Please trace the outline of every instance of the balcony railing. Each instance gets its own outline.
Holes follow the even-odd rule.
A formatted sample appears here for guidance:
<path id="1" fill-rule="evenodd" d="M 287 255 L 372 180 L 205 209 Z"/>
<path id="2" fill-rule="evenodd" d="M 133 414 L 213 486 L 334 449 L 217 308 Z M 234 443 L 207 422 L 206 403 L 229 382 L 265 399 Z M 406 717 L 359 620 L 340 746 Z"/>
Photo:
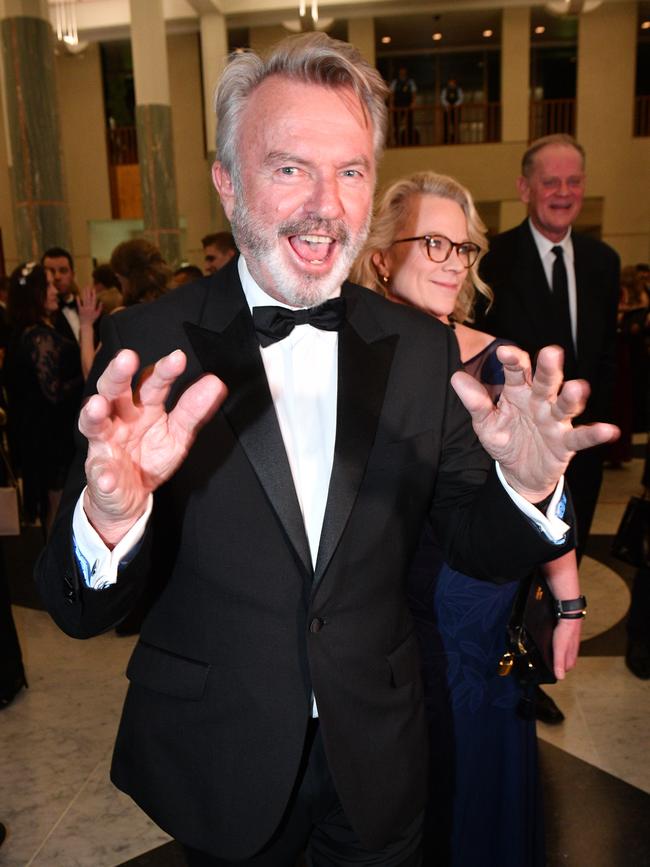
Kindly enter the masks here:
<path id="1" fill-rule="evenodd" d="M 108 128 L 107 133 L 108 153 L 109 165 L 113 166 L 122 165 L 138 164 L 138 153 L 136 127 L 118 127 Z"/>
<path id="2" fill-rule="evenodd" d="M 650 136 L 650 95 L 643 95 L 635 98 L 634 123 L 634 130 L 633 135 L 636 137 L 645 137 Z"/>
<path id="3" fill-rule="evenodd" d="M 407 109 L 394 108 L 389 111 L 388 147 L 431 146 L 447 144 L 460 144 L 496 142 L 501 140 L 501 105 L 497 102 L 492 103 L 469 103 L 446 110 L 441 105 L 422 105 Z"/>
<path id="4" fill-rule="evenodd" d="M 530 101 L 529 136 L 531 141 L 543 136 L 560 133 L 575 135 L 576 99 L 544 99 Z"/>

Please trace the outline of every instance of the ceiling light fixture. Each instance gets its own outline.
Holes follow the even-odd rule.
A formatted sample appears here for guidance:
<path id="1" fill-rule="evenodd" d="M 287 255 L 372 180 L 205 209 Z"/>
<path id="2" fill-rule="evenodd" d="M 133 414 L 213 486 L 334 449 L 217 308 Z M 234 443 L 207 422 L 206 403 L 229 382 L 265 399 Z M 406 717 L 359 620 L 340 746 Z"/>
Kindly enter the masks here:
<path id="1" fill-rule="evenodd" d="M 438 41 L 442 40 L 443 36 L 441 32 L 433 32 L 432 37 L 433 41 Z"/>
<path id="2" fill-rule="evenodd" d="M 493 36 L 493 30 L 489 29 L 487 29 L 482 32 L 483 37 L 485 38 L 489 38 Z"/>
<path id="3" fill-rule="evenodd" d="M 381 37 L 381 43 L 384 44 L 390 44 L 392 40 L 393 39 L 389 36 L 385 36 Z"/>
<path id="4" fill-rule="evenodd" d="M 79 42 L 78 36 L 76 8 L 76 0 L 57 0 L 53 4 L 55 21 L 54 25 L 56 32 L 58 41 L 63 43 L 67 46 L 77 46 Z"/>
<path id="5" fill-rule="evenodd" d="M 544 33 L 546 29 L 543 25 L 539 25 L 534 28 L 534 33 L 540 35 Z"/>
<path id="6" fill-rule="evenodd" d="M 578 15 L 589 12 L 600 6 L 603 0 L 548 0 L 545 5 L 548 11 L 557 16 Z"/>

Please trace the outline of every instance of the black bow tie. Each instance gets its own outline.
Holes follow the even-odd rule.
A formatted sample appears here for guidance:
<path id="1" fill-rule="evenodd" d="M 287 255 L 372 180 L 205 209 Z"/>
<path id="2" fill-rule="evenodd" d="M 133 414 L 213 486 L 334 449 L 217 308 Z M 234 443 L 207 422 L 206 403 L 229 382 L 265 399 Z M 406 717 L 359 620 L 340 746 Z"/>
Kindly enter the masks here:
<path id="1" fill-rule="evenodd" d="M 67 301 L 60 301 L 60 310 L 67 309 L 77 310 L 76 300 L 72 299 Z"/>
<path id="2" fill-rule="evenodd" d="M 327 331 L 336 331 L 340 329 L 345 317 L 345 299 L 339 297 L 329 300 L 315 307 L 293 310 L 288 308 L 275 306 L 266 306 L 254 307 L 252 311 L 254 324 L 261 346 L 266 347 L 287 337 L 296 325 L 307 324 L 319 329 Z"/>

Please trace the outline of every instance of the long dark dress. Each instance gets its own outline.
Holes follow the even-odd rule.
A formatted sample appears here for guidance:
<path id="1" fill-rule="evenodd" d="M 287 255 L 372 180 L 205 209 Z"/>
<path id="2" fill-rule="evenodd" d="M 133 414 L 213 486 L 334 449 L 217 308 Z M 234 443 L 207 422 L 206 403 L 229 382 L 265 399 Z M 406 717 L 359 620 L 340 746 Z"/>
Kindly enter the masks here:
<path id="1" fill-rule="evenodd" d="M 26 519 L 32 521 L 38 517 L 45 523 L 47 512 L 47 491 L 62 489 L 74 452 L 73 434 L 76 416 L 79 409 L 83 385 L 78 345 L 44 324 L 37 324 L 14 336 L 8 347 L 5 365 L 5 382 L 8 398 L 10 443 L 17 471 L 22 475 L 24 495 L 23 503 Z"/>
<path id="2" fill-rule="evenodd" d="M 535 722 L 518 717 L 517 708 L 522 692 L 513 677 L 498 677 L 497 666 L 505 646 L 505 631 L 517 589 L 517 582 L 497 585 L 475 579 L 451 569 L 443 560 L 430 528 L 426 529 L 409 578 L 409 594 L 421 648 L 426 701 L 431 737 L 431 783 L 429 808 L 425 828 L 425 865 L 464 867 L 540 867 L 545 863 L 541 803 L 538 791 L 537 754 Z M 503 385 L 503 373 L 495 348 L 511 341 L 497 339 L 464 365 L 465 369 L 486 385 L 495 400 Z"/>

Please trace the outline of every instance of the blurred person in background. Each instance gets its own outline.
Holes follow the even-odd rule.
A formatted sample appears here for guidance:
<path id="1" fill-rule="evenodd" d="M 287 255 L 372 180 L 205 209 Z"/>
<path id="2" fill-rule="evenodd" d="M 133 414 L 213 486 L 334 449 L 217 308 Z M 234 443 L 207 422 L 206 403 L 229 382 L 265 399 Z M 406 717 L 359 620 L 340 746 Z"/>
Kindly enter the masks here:
<path id="1" fill-rule="evenodd" d="M 58 293 L 59 313 L 54 319 L 54 324 L 57 330 L 66 338 L 74 337 L 77 342 L 80 336 L 80 326 L 76 303 L 78 289 L 75 280 L 74 262 L 71 253 L 62 247 L 50 247 L 41 258 L 41 264 L 51 271 L 54 284 Z"/>
<path id="2" fill-rule="evenodd" d="M 59 310 L 58 293 L 50 271 L 33 261 L 18 266 L 11 275 L 8 306 L 8 315 L 12 330 L 5 362 L 5 382 L 8 400 L 10 439 L 16 466 L 23 479 L 23 503 L 26 519 L 30 522 L 40 521 L 46 531 L 52 521 L 74 451 L 73 434 L 83 386 L 78 344 L 74 338 L 62 335 L 55 327 L 55 320 Z"/>
<path id="3" fill-rule="evenodd" d="M 204 270 L 206 276 L 217 272 L 237 254 L 238 250 L 233 235 L 229 232 L 223 231 L 206 235 L 201 241 L 204 255 Z"/>
<path id="4" fill-rule="evenodd" d="M 103 313 L 114 313 L 135 304 L 150 302 L 166 293 L 170 287 L 172 280 L 172 271 L 164 260 L 158 247 L 142 237 L 120 243 L 113 251 L 109 265 L 101 273 L 105 280 L 115 279 L 120 286 L 122 303 L 107 309 L 103 309 L 103 293 L 97 291 L 97 281 L 90 287 L 84 289 L 80 296 L 78 308 L 81 323 L 80 336 L 83 376 L 87 377 L 99 344 L 96 331 L 96 322 Z M 109 303 L 117 297 L 112 295 Z"/>
<path id="5" fill-rule="evenodd" d="M 614 419 L 621 431 L 620 439 L 608 446 L 607 459 L 609 468 L 618 468 L 632 459 L 632 434 L 645 428 L 645 413 L 648 384 L 648 336 L 650 332 L 650 321 L 649 312 L 650 300 L 643 278 L 639 276 L 635 266 L 626 266 L 621 270 L 620 294 L 617 318 L 617 338 L 616 379 L 613 402 Z"/>
<path id="6" fill-rule="evenodd" d="M 204 276 L 203 273 L 199 267 L 191 264 L 181 265 L 173 274 L 172 284 L 173 288 L 177 287 L 184 284 L 194 282 L 200 279 Z"/>
<path id="7" fill-rule="evenodd" d="M 97 301 L 102 305 L 102 314 L 110 314 L 116 309 L 123 306 L 124 302 L 119 279 L 109 264 L 100 264 L 92 271 L 92 285 L 95 291 Z"/>

